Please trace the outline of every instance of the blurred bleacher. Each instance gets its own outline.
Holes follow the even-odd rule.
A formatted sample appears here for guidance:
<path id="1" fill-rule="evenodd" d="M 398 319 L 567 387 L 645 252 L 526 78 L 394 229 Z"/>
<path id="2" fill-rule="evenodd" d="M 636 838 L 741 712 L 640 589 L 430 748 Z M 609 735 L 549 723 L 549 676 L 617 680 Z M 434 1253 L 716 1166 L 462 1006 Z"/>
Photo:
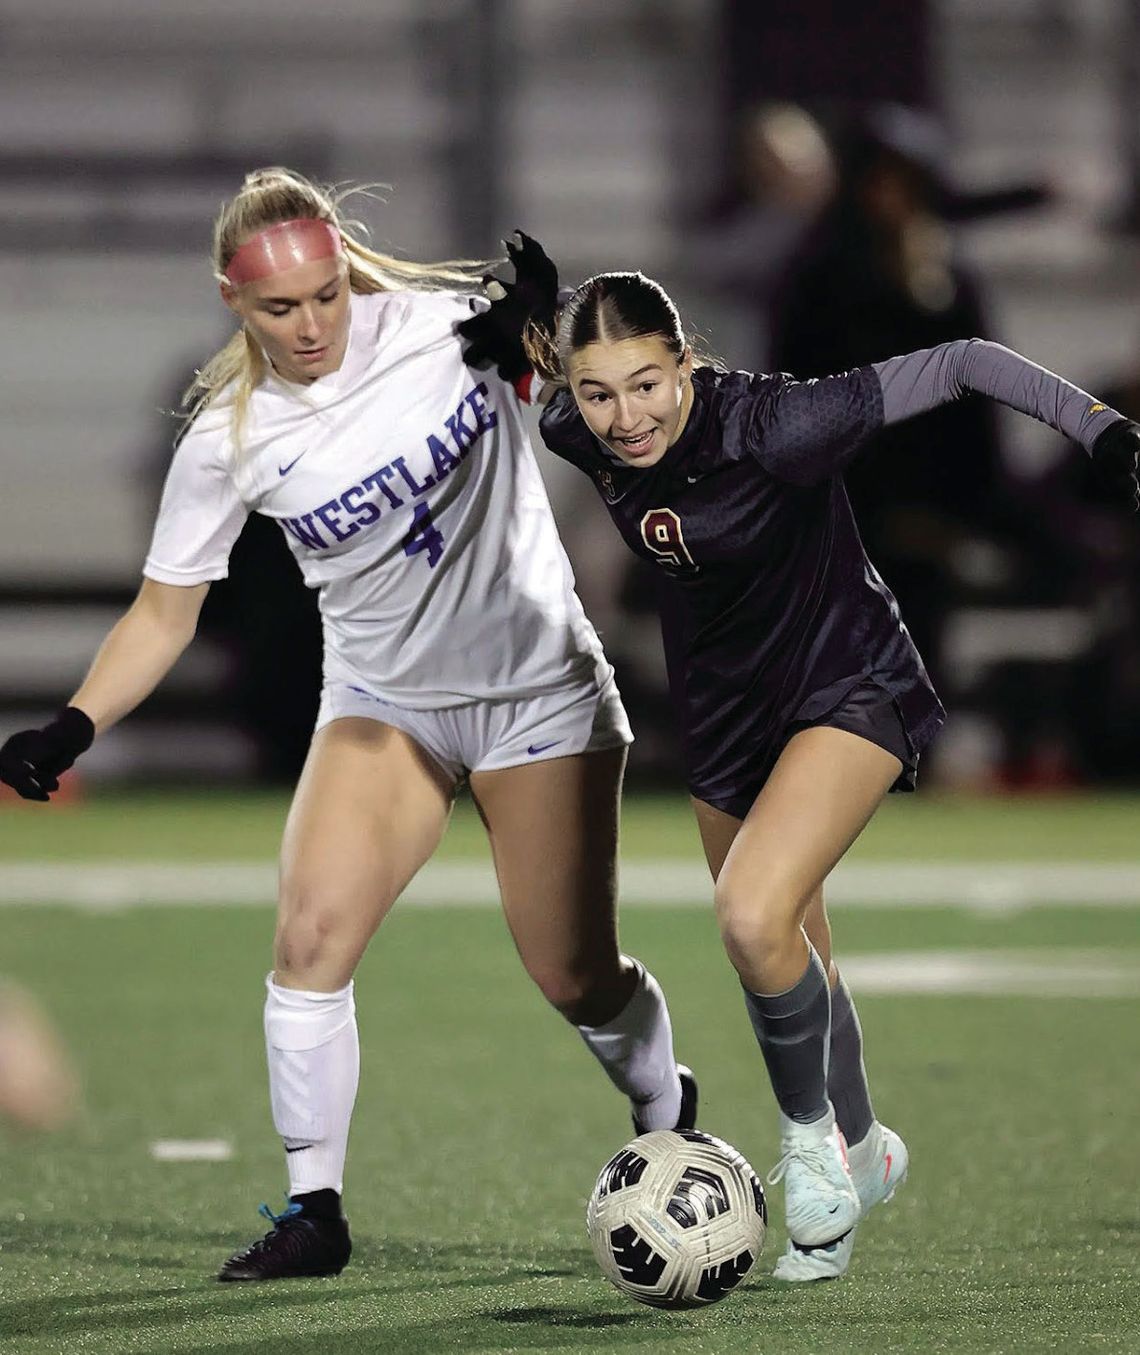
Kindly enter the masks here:
<path id="1" fill-rule="evenodd" d="M 495 253 L 497 237 L 519 223 L 543 238 L 570 279 L 602 267 L 639 266 L 670 285 L 717 350 L 740 359 L 753 317 L 703 293 L 688 280 L 680 208 L 705 190 L 718 167 L 715 0 L 576 0 L 323 0 L 185 0 L 174 8 L 142 0 L 0 0 L 0 282 L 8 307 L 0 348 L 4 418 L 0 425 L 7 517 L 0 552 L 0 725 L 10 728 L 59 702 L 79 679 L 106 624 L 135 591 L 154 506 L 159 462 L 174 425 L 164 416 L 179 382 L 228 332 L 207 264 L 209 220 L 247 167 L 282 160 L 328 179 L 391 183 L 389 199 L 362 209 L 378 244 L 425 258 Z M 1102 379 L 1136 343 L 1140 263 L 1135 237 L 1103 228 L 1127 210 L 1127 140 L 1112 71 L 1133 10 L 1122 1 L 939 0 L 934 47 L 956 174 L 967 183 L 1046 174 L 1068 191 L 1048 212 L 968 227 L 962 245 L 988 278 L 1003 340 L 1080 381 Z M 180 766 L 193 746 L 206 769 L 248 767 L 244 743 L 202 714 L 227 671 L 224 653 L 196 647 L 145 713 L 92 750 L 91 771 L 161 770 L 149 732 L 194 720 L 196 741 L 174 740 Z M 621 647 L 587 541 L 614 542 L 585 481 L 558 467 L 549 472 L 553 498 L 612 646 Z M 1033 464 L 1056 454 L 1048 435 L 1013 417 L 1007 429 L 1011 454 Z M 659 668 L 643 631 L 628 659 Z M 965 651 L 991 652 L 966 625 Z"/>

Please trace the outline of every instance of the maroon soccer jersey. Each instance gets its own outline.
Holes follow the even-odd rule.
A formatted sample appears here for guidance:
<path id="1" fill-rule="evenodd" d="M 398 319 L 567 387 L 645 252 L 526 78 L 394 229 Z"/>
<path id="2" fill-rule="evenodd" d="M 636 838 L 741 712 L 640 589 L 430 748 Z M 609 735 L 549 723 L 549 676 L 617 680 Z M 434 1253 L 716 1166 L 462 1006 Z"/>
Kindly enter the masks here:
<path id="1" fill-rule="evenodd" d="M 820 722 L 860 685 L 878 686 L 894 704 L 915 755 L 946 718 L 892 596 L 864 553 L 842 480 L 842 470 L 866 439 L 879 429 L 976 391 L 1038 419 L 1091 450 L 1099 435 L 1123 416 L 1086 392 L 997 343 L 961 339 L 819 380 L 698 370 L 693 376 L 694 403 L 683 434 L 656 465 L 645 469 L 627 468 L 590 433 L 568 392 L 557 395 L 542 416 L 542 434 L 550 449 L 591 474 L 627 544 L 662 567 L 667 583 L 661 614 L 670 687 L 683 729 L 690 790 L 704 800 L 738 805 L 761 787 L 794 725 Z"/>
<path id="2" fill-rule="evenodd" d="M 877 684 L 894 701 L 916 753 L 930 740 L 945 715 L 891 595 L 864 553 L 839 471 L 850 456 L 884 421 L 878 374 L 869 368 L 814 382 L 705 369 L 695 371 L 693 408 L 681 437 L 652 468 L 627 468 L 589 431 L 568 391 L 557 394 L 542 416 L 541 431 L 548 448 L 589 473 L 628 546 L 663 569 L 661 620 L 671 695 L 682 727 L 689 788 L 694 795 L 714 803 L 733 801 L 766 779 L 793 725 L 826 716 L 859 684 Z"/>

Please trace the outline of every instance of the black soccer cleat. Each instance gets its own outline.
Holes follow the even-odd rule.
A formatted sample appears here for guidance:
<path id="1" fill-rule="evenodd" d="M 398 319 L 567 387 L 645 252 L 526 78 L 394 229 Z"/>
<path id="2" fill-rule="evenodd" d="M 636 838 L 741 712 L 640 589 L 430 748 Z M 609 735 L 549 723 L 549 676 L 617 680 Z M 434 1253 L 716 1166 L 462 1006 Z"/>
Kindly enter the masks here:
<path id="1" fill-rule="evenodd" d="M 679 1115 L 673 1130 L 690 1130 L 696 1127 L 698 1104 L 698 1087 L 693 1073 L 687 1066 L 678 1064 L 677 1068 L 681 1089 L 681 1103 Z M 632 1117 L 633 1126 L 636 1134 L 640 1135 L 649 1132 L 634 1113 Z"/>
<path id="2" fill-rule="evenodd" d="M 323 1217 L 307 1212 L 301 1204 L 292 1201 L 281 1214 L 276 1215 L 263 1203 L 259 1211 L 272 1221 L 273 1226 L 267 1234 L 227 1260 L 217 1275 L 219 1281 L 256 1281 L 337 1275 L 349 1261 L 352 1248 L 347 1222 L 343 1217 Z"/>

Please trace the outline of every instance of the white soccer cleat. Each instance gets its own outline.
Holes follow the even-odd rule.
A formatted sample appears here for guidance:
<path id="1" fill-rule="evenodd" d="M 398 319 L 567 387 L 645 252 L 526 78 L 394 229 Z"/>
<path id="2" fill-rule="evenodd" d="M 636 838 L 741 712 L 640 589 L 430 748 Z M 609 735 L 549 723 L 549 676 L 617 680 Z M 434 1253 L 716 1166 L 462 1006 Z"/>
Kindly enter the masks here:
<path id="1" fill-rule="evenodd" d="M 877 1204 L 887 1202 L 906 1179 L 909 1157 L 905 1143 L 894 1131 L 876 1121 L 864 1139 L 847 1149 L 848 1166 L 861 1206 L 862 1218 Z M 773 1274 L 776 1279 L 796 1283 L 839 1278 L 847 1269 L 853 1252 L 855 1228 L 829 1246 L 801 1247 L 789 1239 L 785 1252 L 777 1261 Z"/>
<path id="2" fill-rule="evenodd" d="M 800 1247 L 816 1247 L 830 1244 L 840 1239 L 854 1227 L 860 1216 L 860 1201 L 847 1166 L 845 1147 L 829 1103 L 827 1115 L 812 1124 L 801 1124 L 781 1115 L 781 1158 L 767 1178 L 769 1184 L 785 1181 L 785 1216 L 789 1235 Z"/>
<path id="3" fill-rule="evenodd" d="M 877 1204 L 889 1201 L 895 1192 L 905 1181 L 908 1169 L 909 1155 L 905 1144 L 897 1133 L 876 1121 L 866 1136 L 859 1143 L 848 1148 L 847 1158 L 851 1177 L 859 1198 L 863 1217 Z"/>
<path id="4" fill-rule="evenodd" d="M 852 1228 L 844 1237 L 828 1245 L 813 1247 L 800 1247 L 789 1239 L 784 1253 L 779 1257 L 773 1272 L 774 1278 L 782 1281 L 798 1283 L 839 1278 L 847 1270 L 853 1250 L 856 1229 Z"/>

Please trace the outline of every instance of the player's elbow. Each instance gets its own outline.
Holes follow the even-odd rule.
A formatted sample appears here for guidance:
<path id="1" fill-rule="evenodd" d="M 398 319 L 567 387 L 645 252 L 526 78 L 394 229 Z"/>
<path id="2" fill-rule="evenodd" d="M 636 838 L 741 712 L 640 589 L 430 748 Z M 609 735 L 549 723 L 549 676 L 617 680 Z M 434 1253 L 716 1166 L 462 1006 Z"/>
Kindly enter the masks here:
<path id="1" fill-rule="evenodd" d="M 189 645 L 196 633 L 201 610 L 209 585 L 176 586 L 145 579 L 142 587 L 125 619 L 145 630 L 159 645 L 179 654 Z"/>

